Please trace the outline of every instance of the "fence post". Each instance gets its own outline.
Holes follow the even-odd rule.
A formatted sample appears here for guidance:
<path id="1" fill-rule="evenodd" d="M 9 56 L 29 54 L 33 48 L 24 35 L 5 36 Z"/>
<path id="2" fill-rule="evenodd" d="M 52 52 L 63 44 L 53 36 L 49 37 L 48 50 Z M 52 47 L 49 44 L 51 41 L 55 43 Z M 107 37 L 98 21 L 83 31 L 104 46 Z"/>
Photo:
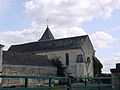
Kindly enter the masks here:
<path id="1" fill-rule="evenodd" d="M 85 87 L 87 85 L 87 81 L 85 77 Z"/>
<path id="2" fill-rule="evenodd" d="M 119 86 L 118 88 L 120 89 L 120 76 L 119 78 L 119 84 L 118 82 Z"/>
<path id="3" fill-rule="evenodd" d="M 52 85 L 51 80 L 51 78 L 49 78 L 49 86 L 50 90 L 51 90 L 51 85 L 52 87 L 51 83 Z"/>
<path id="4" fill-rule="evenodd" d="M 67 85 L 67 90 L 71 90 L 71 78 L 68 78 Z"/>
<path id="5" fill-rule="evenodd" d="M 28 78 L 25 78 L 25 88 L 29 87 L 28 86 Z"/>
<path id="6" fill-rule="evenodd" d="M 98 77 L 98 86 L 99 84 L 98 89 L 99 90 L 100 90 L 100 79 Z"/>

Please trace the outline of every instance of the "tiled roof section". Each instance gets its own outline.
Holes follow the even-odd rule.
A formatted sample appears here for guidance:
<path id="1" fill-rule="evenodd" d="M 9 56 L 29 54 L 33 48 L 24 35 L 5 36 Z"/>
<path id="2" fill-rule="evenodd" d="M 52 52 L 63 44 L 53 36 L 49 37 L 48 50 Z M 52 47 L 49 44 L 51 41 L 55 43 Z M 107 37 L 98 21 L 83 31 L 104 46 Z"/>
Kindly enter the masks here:
<path id="1" fill-rule="evenodd" d="M 40 40 L 37 41 L 48 40 L 54 40 L 54 37 L 51 32 L 48 26 L 47 27 L 43 35 Z"/>
<path id="2" fill-rule="evenodd" d="M 23 52 L 39 52 L 52 51 L 63 50 L 76 49 L 81 47 L 85 40 L 85 38 L 89 35 L 86 35 L 82 36 L 68 38 L 60 39 L 53 40 L 43 41 L 29 43 L 18 45 L 14 45 L 10 47 L 8 51 Z"/>
<path id="3" fill-rule="evenodd" d="M 52 62 L 46 57 L 48 56 L 42 56 L 30 54 L 20 53 L 16 52 L 4 51 L 3 54 L 3 64 L 12 65 L 23 65 L 38 66 L 54 66 Z"/>

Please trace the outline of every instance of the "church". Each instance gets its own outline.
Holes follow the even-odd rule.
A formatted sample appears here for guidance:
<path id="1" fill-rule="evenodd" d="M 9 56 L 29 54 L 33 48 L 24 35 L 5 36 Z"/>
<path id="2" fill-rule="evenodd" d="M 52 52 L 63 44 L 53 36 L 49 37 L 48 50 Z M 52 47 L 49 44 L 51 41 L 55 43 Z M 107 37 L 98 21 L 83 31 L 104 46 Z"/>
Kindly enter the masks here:
<path id="1" fill-rule="evenodd" d="M 25 43 L 17 45 L 12 45 L 8 50 L 9 52 L 13 52 L 25 54 L 31 54 L 37 56 L 45 56 L 50 60 L 54 58 L 54 59 L 59 57 L 59 59 L 62 63 L 64 68 L 65 67 L 66 68 L 64 73 L 66 74 L 64 75 L 68 75 L 76 77 L 81 77 L 94 76 L 93 59 L 95 59 L 95 51 L 93 46 L 88 35 L 87 35 L 72 37 L 57 39 L 55 39 L 53 35 L 48 26 L 47 27 L 41 38 L 38 41 L 34 42 Z M 31 61 L 29 62 L 35 62 L 35 60 Z"/>

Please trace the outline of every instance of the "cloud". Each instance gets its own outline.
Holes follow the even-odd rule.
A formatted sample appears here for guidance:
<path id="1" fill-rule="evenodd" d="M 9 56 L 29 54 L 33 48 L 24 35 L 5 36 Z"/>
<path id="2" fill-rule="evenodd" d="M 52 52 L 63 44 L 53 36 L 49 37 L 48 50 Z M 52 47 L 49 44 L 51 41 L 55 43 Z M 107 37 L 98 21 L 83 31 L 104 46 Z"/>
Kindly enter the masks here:
<path id="1" fill-rule="evenodd" d="M 114 48 L 112 47 L 115 46 L 114 44 L 117 39 L 116 39 L 109 34 L 106 33 L 102 31 L 97 31 L 99 32 L 94 33 L 90 36 L 92 40 L 94 47 L 97 49 L 112 48 L 110 47 Z"/>
<path id="2" fill-rule="evenodd" d="M 15 31 L 14 32 L 12 31 L 0 32 L 1 37 L 2 35 L 1 42 L 1 43 L 8 44 L 13 44 L 25 42 L 39 39 L 45 30 L 46 20 L 47 18 L 51 19 L 49 21 L 50 28 L 56 38 L 62 38 L 76 36 L 84 35 L 86 34 L 85 30 L 81 27 L 83 22 L 89 21 L 92 20 L 97 17 L 110 17 L 112 12 L 115 10 L 120 8 L 120 0 L 78 0 L 29 0 L 24 3 L 25 10 L 24 11 L 24 16 L 26 17 L 30 17 L 34 20 L 33 21 L 30 27 L 26 29 Z M 103 32 L 97 32 L 90 37 L 94 38 L 92 39 L 96 48 L 106 48 L 109 43 L 113 43 L 111 42 L 115 40 L 114 39 L 111 35 L 106 34 Z M 10 5 L 10 2 L 13 0 L 2 0 L 0 4 L 0 12 L 6 11 L 4 10 L 7 8 L 5 7 Z M 103 41 L 105 40 L 106 42 Z"/>
<path id="3" fill-rule="evenodd" d="M 4 47 L 5 50 L 9 48 L 10 45 L 21 44 L 22 43 L 26 43 L 36 41 L 42 36 L 40 36 L 42 32 L 38 29 L 42 28 L 35 25 L 34 24 L 33 22 L 31 26 L 32 27 L 25 29 L 21 30 L 11 31 L 10 30 L 8 31 L 0 32 L 0 37 L 1 35 L 0 42 L 1 44 L 5 45 L 5 49 Z"/>
<path id="4" fill-rule="evenodd" d="M 2 36 L 1 40 L 0 38 L 0 43 L 2 43 L 8 46 L 8 45 L 26 42 L 37 40 L 40 38 L 44 31 L 46 27 L 46 19 L 49 18 L 49 22 L 50 28 L 56 38 L 62 38 L 76 36 L 85 35 L 86 33 L 84 29 L 84 28 L 81 27 L 83 22 L 89 21 L 95 19 L 93 18 L 100 17 L 105 18 L 110 17 L 112 12 L 115 10 L 120 8 L 120 0 L 78 0 L 29 0 L 24 3 L 24 9 L 25 7 L 24 13 L 24 17 L 30 17 L 34 20 L 33 21 L 30 27 L 26 29 L 15 31 L 10 31 L 0 32 L 0 36 Z M 113 43 L 111 42 L 115 40 L 114 39 L 111 35 L 106 34 L 103 32 L 98 32 L 92 35 L 91 36 L 94 44 L 96 48 L 106 48 L 109 43 Z M 7 5 L 8 7 L 9 5 L 11 0 L 2 0 L 0 4 L 0 12 L 4 11 Z M 106 42 L 102 41 L 105 40 Z"/>
<path id="5" fill-rule="evenodd" d="M 25 9 L 24 11 L 25 17 L 31 17 L 36 25 L 38 25 L 45 26 L 46 22 L 46 19 L 49 18 L 49 23 L 51 27 L 51 31 L 52 31 L 56 38 L 70 37 L 73 36 L 84 35 L 86 34 L 85 30 L 81 27 L 83 22 L 90 21 L 94 19 L 95 18 L 109 18 L 114 10 L 119 9 L 120 9 L 120 0 L 83 0 L 29 0 L 31 1 L 27 1 L 24 5 Z M 112 47 L 112 46 L 115 41 L 115 37 L 114 39 L 111 35 L 100 31 L 101 32 L 97 32 L 91 35 L 92 40 L 95 47 L 97 49 L 109 48 Z M 61 33 L 58 33 L 59 32 Z"/>
<path id="6" fill-rule="evenodd" d="M 83 22 L 89 21 L 94 19 L 95 18 L 99 17 L 102 18 L 109 18 L 114 10 L 119 9 L 120 7 L 120 0 L 114 0 L 116 1 L 110 0 L 29 0 L 31 1 L 27 1 L 24 5 L 25 9 L 24 11 L 25 17 L 31 17 L 36 25 L 38 25 L 45 26 L 46 22 L 47 17 L 48 18 L 50 19 L 49 23 L 51 27 L 51 31 L 52 31 L 56 38 L 60 38 L 73 36 L 84 35 L 86 34 L 85 30 L 81 27 Z M 91 37 L 94 45 L 96 49 L 109 48 L 112 46 L 113 42 L 115 42 L 115 38 L 114 38 L 109 34 L 102 32 L 97 32 L 93 34 L 92 33 Z M 61 33 L 58 33 L 59 32 Z"/>
<path id="7" fill-rule="evenodd" d="M 114 10 L 119 9 L 120 9 L 120 0 L 83 0 L 31 0 L 24 3 L 24 7 L 25 7 L 24 13 L 26 17 L 31 17 L 36 25 L 38 25 L 45 26 L 46 22 L 47 17 L 48 18 L 50 19 L 49 23 L 52 28 L 51 29 L 51 30 L 57 38 L 62 37 L 74 36 L 86 34 L 83 28 L 81 27 L 83 22 L 89 21 L 94 19 L 95 18 L 99 17 L 102 18 L 109 18 Z M 91 35 L 91 37 L 94 43 L 95 48 L 99 49 L 102 48 L 107 48 L 113 46 L 107 44 L 114 44 L 112 43 L 116 40 L 111 35 L 103 32 L 96 32 L 96 33 Z M 58 32 L 62 32 L 60 33 L 58 35 Z"/>
<path id="8" fill-rule="evenodd" d="M 41 24 L 45 24 L 46 19 L 48 18 L 52 21 L 49 22 L 53 25 L 57 25 L 62 26 L 62 25 L 70 27 L 71 26 L 75 26 L 80 24 L 86 21 L 89 21 L 97 17 L 107 18 L 111 16 L 111 13 L 115 10 L 120 8 L 120 0 L 29 0 L 31 1 L 27 1 L 24 5 L 25 9 L 25 16 L 28 17 L 32 17 L 34 21 L 36 21 L 39 25 Z"/>
<path id="9" fill-rule="evenodd" d="M 120 31 L 120 26 L 116 26 L 116 27 L 111 28 L 108 30 L 106 31 L 109 32 L 113 32 Z"/>
<path id="10" fill-rule="evenodd" d="M 50 0 L 45 1 L 47 0 L 42 1 L 44 0 L 32 0 L 27 2 L 26 2 L 24 6 L 25 6 L 25 13 L 28 18 L 28 16 L 33 17 L 33 18 L 38 24 L 42 24 L 44 20 L 45 22 L 46 21 L 45 19 L 49 18 L 50 19 L 50 23 L 54 25 L 58 25 L 61 26 L 63 25 L 68 26 L 75 25 L 79 23 L 81 23 L 85 21 L 88 21 L 94 17 L 94 14 L 90 13 L 91 11 L 94 12 L 94 10 L 97 10 L 93 8 L 89 9 L 89 7 L 91 3 L 87 3 L 87 1 L 85 0 L 86 1 L 80 0 L 81 1 L 75 0 L 57 0 L 59 1 L 53 0 L 52 1 Z M 91 6 L 93 6 L 92 4 Z"/>
<path id="11" fill-rule="evenodd" d="M 111 35 L 102 31 L 97 31 L 99 32 L 96 32 L 90 35 L 91 40 L 95 49 L 96 49 L 99 54 L 100 50 L 105 51 L 107 54 L 108 47 L 109 49 L 114 48 L 115 50 L 116 46 L 118 48 L 117 44 L 116 44 L 118 41 L 119 40 L 115 38 Z M 110 73 L 110 69 L 115 68 L 116 63 L 118 63 L 119 62 L 120 64 L 120 52 L 115 53 L 111 53 L 114 52 L 109 50 L 108 52 L 111 52 L 110 56 L 108 53 L 107 56 L 101 55 L 99 58 L 100 62 L 104 65 L 103 66 L 102 72 L 105 73 Z"/>
<path id="12" fill-rule="evenodd" d="M 112 53 L 112 54 L 106 57 L 104 57 L 100 59 L 103 65 L 104 66 L 102 71 L 105 73 L 110 73 L 110 69 L 116 68 L 116 63 L 120 63 L 120 52 L 115 52 L 117 53 Z"/>
<path id="13" fill-rule="evenodd" d="M 120 62 L 120 52 L 115 53 L 112 55 L 114 55 L 114 59 Z"/>
<path id="14" fill-rule="evenodd" d="M 120 9 L 120 0 L 98 0 L 99 4 L 101 7 L 101 16 L 104 18 L 108 17 L 107 18 L 111 16 L 112 12 L 117 9 Z"/>
<path id="15" fill-rule="evenodd" d="M 61 38 L 72 37 L 77 36 L 86 35 L 86 34 L 85 30 L 81 27 L 70 27 L 72 28 L 61 27 L 57 28 L 59 27 L 55 28 L 57 27 L 53 27 L 51 30 L 53 33 L 56 39 L 57 38 Z M 59 32 L 61 33 L 58 33 Z"/>

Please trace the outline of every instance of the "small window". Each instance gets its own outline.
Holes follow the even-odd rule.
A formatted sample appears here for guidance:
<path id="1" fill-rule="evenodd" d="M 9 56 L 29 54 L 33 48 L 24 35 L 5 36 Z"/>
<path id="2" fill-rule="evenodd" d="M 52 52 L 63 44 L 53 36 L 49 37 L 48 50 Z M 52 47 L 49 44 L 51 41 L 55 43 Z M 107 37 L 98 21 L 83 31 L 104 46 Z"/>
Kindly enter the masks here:
<path id="1" fill-rule="evenodd" d="M 69 55 L 70 54 L 66 53 L 66 65 L 69 65 Z"/>
<path id="2" fill-rule="evenodd" d="M 90 57 L 87 57 L 87 63 L 90 63 Z"/>
<path id="3" fill-rule="evenodd" d="M 84 54 L 80 54 L 76 56 L 78 57 L 77 58 L 76 63 L 79 63 L 86 62 L 86 59 Z"/>

